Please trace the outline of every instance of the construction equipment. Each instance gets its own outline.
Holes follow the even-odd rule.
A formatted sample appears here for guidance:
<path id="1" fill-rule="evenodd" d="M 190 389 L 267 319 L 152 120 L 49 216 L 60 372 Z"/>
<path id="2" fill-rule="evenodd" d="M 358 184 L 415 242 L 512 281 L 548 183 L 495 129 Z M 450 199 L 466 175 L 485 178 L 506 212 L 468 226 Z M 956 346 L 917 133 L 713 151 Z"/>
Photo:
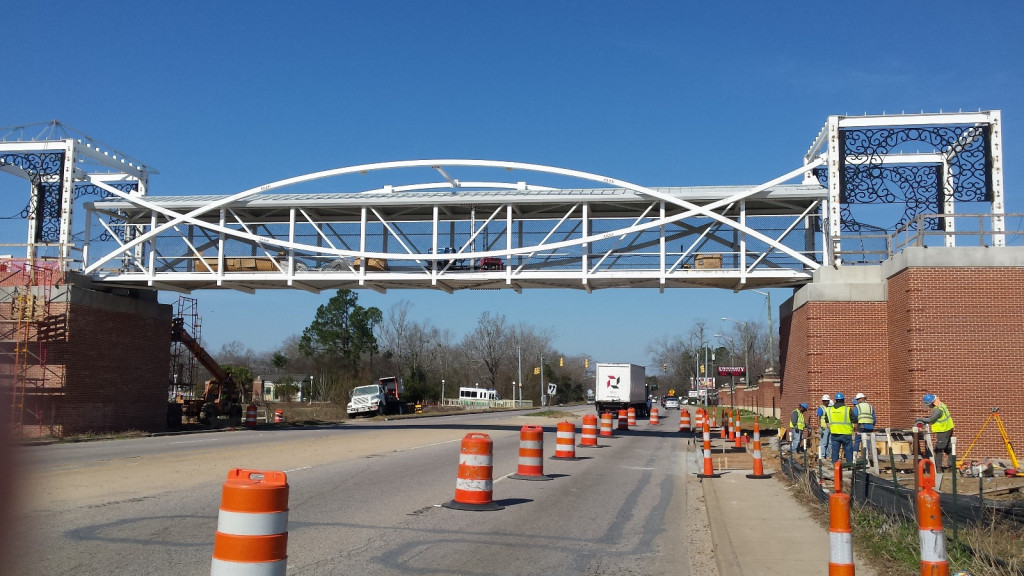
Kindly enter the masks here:
<path id="1" fill-rule="evenodd" d="M 989 416 L 968 448 L 963 455 L 957 462 L 957 467 L 962 468 L 966 462 L 971 450 L 974 446 L 990 422 L 994 420 L 1005 445 L 1013 467 L 1016 469 L 1020 468 L 1018 461 L 1002 421 L 998 413 L 998 407 L 994 407 Z"/>
<path id="2" fill-rule="evenodd" d="M 189 418 L 194 418 L 204 425 L 211 427 L 220 416 L 227 416 L 229 426 L 241 425 L 243 410 L 241 403 L 241 390 L 230 373 L 223 369 L 195 339 L 185 330 L 183 318 L 173 318 L 171 328 L 172 341 L 184 344 L 193 355 L 214 378 L 205 383 L 203 395 L 198 398 L 183 398 L 178 401 L 183 407 L 183 414 Z"/>

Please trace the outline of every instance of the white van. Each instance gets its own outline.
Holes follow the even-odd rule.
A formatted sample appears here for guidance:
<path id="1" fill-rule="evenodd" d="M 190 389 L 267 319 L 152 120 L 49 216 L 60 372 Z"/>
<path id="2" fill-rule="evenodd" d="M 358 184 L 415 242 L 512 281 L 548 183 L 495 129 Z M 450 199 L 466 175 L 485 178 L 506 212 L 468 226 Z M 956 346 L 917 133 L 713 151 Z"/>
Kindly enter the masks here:
<path id="1" fill-rule="evenodd" d="M 459 387 L 459 404 L 470 406 L 491 406 L 493 402 L 500 401 L 500 397 L 497 391 L 493 389 L 489 389 L 470 387 Z"/>

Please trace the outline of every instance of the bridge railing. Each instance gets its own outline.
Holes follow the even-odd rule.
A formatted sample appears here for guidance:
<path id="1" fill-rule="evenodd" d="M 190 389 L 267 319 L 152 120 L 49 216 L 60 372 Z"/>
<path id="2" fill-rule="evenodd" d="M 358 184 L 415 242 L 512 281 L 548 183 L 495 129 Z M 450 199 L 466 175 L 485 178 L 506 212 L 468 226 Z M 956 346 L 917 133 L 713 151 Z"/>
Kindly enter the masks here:
<path id="1" fill-rule="evenodd" d="M 997 214 L 991 213 L 975 214 L 920 214 L 895 231 L 887 233 L 879 231 L 856 233 L 847 233 L 842 236 L 842 249 L 839 255 L 846 265 L 877 264 L 900 253 L 908 247 L 947 246 L 974 246 L 987 247 L 1003 245 L 1010 246 L 1024 246 L 1024 234 L 1022 228 L 1024 213 Z M 935 221 L 940 222 L 944 219 L 953 219 L 953 230 L 945 230 L 934 225 Z M 1002 217 L 1004 225 L 1002 231 L 992 229 L 993 219 Z"/>

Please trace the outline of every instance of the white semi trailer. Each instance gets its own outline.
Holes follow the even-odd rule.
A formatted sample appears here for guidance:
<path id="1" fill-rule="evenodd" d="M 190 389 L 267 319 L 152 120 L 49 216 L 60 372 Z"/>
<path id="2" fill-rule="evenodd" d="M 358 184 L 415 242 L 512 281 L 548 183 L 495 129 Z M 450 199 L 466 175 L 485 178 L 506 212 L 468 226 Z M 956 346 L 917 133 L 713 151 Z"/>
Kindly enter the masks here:
<path id="1" fill-rule="evenodd" d="M 596 368 L 596 380 L 595 405 L 598 414 L 609 410 L 613 412 L 632 407 L 636 410 L 637 416 L 649 416 L 648 393 L 645 370 L 643 366 L 625 363 L 597 363 Z"/>

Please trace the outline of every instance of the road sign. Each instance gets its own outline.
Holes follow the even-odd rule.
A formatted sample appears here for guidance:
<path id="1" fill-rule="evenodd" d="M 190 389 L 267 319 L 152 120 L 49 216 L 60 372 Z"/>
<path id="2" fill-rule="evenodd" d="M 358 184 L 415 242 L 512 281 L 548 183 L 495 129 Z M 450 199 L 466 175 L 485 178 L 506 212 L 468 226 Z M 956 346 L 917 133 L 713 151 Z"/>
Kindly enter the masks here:
<path id="1" fill-rule="evenodd" d="M 555 383 L 548 383 L 547 388 L 547 393 L 550 395 L 555 395 L 557 392 L 557 387 Z"/>
<path id="2" fill-rule="evenodd" d="M 746 372 L 745 367 L 731 367 L 721 366 L 716 368 L 719 376 L 744 376 Z"/>

